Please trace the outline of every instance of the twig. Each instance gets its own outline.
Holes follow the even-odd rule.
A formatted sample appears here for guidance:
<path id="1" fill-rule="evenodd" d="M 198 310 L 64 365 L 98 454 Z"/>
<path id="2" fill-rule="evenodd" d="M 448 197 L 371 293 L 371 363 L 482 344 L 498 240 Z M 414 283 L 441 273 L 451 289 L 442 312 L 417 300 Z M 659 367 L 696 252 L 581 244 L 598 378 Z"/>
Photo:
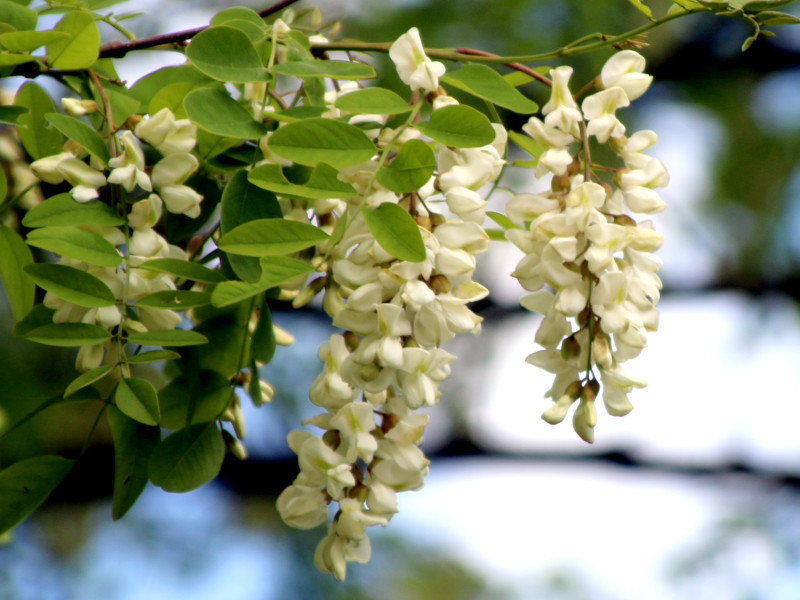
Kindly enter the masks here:
<path id="1" fill-rule="evenodd" d="M 164 34 L 127 42 L 114 41 L 104 45 L 100 49 L 99 58 L 120 58 L 125 56 L 129 52 L 159 46 L 179 43 L 188 40 L 192 38 L 202 31 L 208 28 L 207 26 Z M 258 13 L 260 17 L 265 17 L 275 13 L 292 4 L 299 0 L 282 0 L 268 8 L 263 10 Z"/>

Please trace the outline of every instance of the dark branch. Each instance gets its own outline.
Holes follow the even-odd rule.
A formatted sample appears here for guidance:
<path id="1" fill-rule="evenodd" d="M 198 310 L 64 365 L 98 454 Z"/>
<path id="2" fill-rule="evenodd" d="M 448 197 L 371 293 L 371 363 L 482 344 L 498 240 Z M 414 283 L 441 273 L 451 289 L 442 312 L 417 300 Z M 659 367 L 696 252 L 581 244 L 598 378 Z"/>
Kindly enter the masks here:
<path id="1" fill-rule="evenodd" d="M 149 48 L 180 43 L 188 40 L 207 28 L 206 26 L 196 28 L 144 38 L 128 42 L 122 42 L 116 41 L 103 45 L 100 49 L 99 58 L 120 58 L 125 56 L 129 52 Z M 298 1 L 299 0 L 282 0 L 268 8 L 263 10 L 258 13 L 261 17 L 266 17 L 279 11 Z"/>

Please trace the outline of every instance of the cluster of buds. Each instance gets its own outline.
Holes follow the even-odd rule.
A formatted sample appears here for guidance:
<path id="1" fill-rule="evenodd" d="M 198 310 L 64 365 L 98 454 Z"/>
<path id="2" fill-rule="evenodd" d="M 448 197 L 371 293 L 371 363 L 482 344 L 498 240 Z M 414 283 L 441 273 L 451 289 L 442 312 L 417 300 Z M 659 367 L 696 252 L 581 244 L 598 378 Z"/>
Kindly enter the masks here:
<path id="1" fill-rule="evenodd" d="M 542 414 L 547 423 L 561 423 L 574 403 L 579 402 L 573 417 L 574 428 L 581 438 L 592 443 L 597 416 L 595 402 L 602 386 L 602 399 L 609 414 L 620 417 L 633 409 L 626 395 L 634 388 L 646 386 L 646 381 L 628 374 L 620 364 L 638 355 L 646 344 L 646 333 L 658 327 L 656 306 L 662 284 L 657 274 L 662 262 L 652 254 L 663 242 L 649 221 L 636 222 L 628 213 L 655 214 L 666 207 L 654 188 L 666 186 L 669 176 L 661 160 L 643 153 L 658 141 L 655 133 L 646 129 L 625 137 L 625 128 L 615 113 L 645 92 L 653 78 L 643 72 L 646 61 L 637 53 L 626 49 L 609 58 L 595 84 L 601 90 L 585 98 L 579 107 L 569 89 L 570 67 L 552 69 L 552 96 L 543 109 L 544 120 L 534 117 L 522 128 L 544 148 L 536 169 L 536 177 L 552 176 L 549 193 L 516 195 L 507 202 L 507 215 L 522 227 L 507 231 L 507 238 L 525 253 L 513 274 L 530 293 L 520 300 L 523 307 L 544 316 L 534 340 L 545 349 L 531 354 L 526 361 L 555 375 L 554 383 L 546 395 L 556 403 Z M 593 136 L 598 144 L 606 144 L 623 160 L 624 168 L 614 169 L 613 186 L 596 177 L 589 144 Z M 600 381 L 596 379 L 595 366 L 600 372 Z"/>
<path id="2" fill-rule="evenodd" d="M 54 184 L 66 181 L 72 185 L 71 196 L 78 202 L 88 202 L 100 196 L 100 189 L 111 184 L 119 187 L 111 192 L 126 221 L 123 227 L 88 225 L 80 225 L 81 229 L 98 235 L 117 248 L 124 247 L 125 259 L 118 267 L 99 266 L 65 257 L 59 263 L 90 273 L 108 286 L 118 300 L 115 305 L 89 309 L 63 299 L 48 291 L 43 303 L 54 310 L 54 323 L 79 322 L 100 325 L 110 331 L 120 327 L 131 333 L 175 328 L 183 319 L 176 311 L 159 308 L 137 307 L 135 320 L 126 311 L 126 304 L 154 292 L 176 289 L 175 276 L 137 268 L 151 258 L 186 259 L 186 252 L 170 243 L 154 229 L 165 206 L 169 212 L 199 217 L 201 196 L 184 182 L 198 169 L 198 160 L 191 152 L 196 142 L 196 128 L 188 119 L 176 120 L 172 112 L 165 108 L 148 119 L 139 121 L 132 130 L 124 129 L 113 141 L 121 150 L 107 162 L 111 170 L 106 177 L 103 164 L 92 155 L 89 163 L 70 151 L 42 158 L 31 164 L 32 171 L 43 181 Z M 77 370 L 87 371 L 106 363 L 117 364 L 122 357 L 122 347 L 110 341 L 105 343 L 80 347 L 76 362 Z M 142 142 L 148 143 L 163 156 L 150 170 L 146 168 Z"/>
<path id="3" fill-rule="evenodd" d="M 295 431 L 288 435 L 289 445 L 298 456 L 301 473 L 278 499 L 278 508 L 284 521 L 297 528 L 311 528 L 327 522 L 331 502 L 339 506 L 314 556 L 317 567 L 344 580 L 347 562 L 368 562 L 371 552 L 366 527 L 386 524 L 397 511 L 397 492 L 421 488 L 430 464 L 419 447 L 429 416 L 415 412 L 438 403 L 440 383 L 450 374 L 450 364 L 456 357 L 441 347 L 460 333 L 479 333 L 482 321 L 466 305 L 487 296 L 488 290 L 472 279 L 476 264 L 475 255 L 488 250 L 489 238 L 482 226 L 486 202 L 475 191 L 500 175 L 507 133 L 498 125 L 495 143 L 482 148 L 438 148 L 438 169 L 429 182 L 416 192 L 398 196 L 375 183 L 376 160 L 344 174 L 361 195 L 351 200 L 349 224 L 343 238 L 327 251 L 327 279 L 323 306 L 344 333 L 332 335 L 318 350 L 325 367 L 310 388 L 310 400 L 327 411 L 305 422 L 325 430 L 321 438 L 306 431 Z M 386 202 L 396 203 L 415 217 L 427 254 L 422 262 L 407 262 L 391 256 L 377 243 L 358 209 L 361 204 L 375 208 Z M 435 91 L 444 67 L 426 58 L 415 29 L 396 41 L 391 53 L 401 76 L 414 90 Z M 427 209 L 425 201 L 440 191 L 456 218 L 448 219 Z M 393 138 L 396 145 L 420 136 L 413 125 Z M 436 102 L 433 109 L 448 103 Z M 384 136 L 377 132 L 378 145 Z"/>

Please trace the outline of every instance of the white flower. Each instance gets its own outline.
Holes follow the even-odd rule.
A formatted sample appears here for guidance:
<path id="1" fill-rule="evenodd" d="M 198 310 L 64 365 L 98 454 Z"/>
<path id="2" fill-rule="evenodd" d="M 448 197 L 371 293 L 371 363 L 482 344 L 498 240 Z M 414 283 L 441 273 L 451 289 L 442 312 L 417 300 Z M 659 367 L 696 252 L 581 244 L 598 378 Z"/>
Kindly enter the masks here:
<path id="1" fill-rule="evenodd" d="M 308 529 L 324 524 L 328 517 L 327 503 L 324 492 L 319 487 L 294 484 L 283 490 L 277 500 L 277 507 L 282 519 L 288 524 L 299 529 Z"/>
<path id="2" fill-rule="evenodd" d="M 615 111 L 619 108 L 628 106 L 630 102 L 624 90 L 620 87 L 615 86 L 596 93 L 585 98 L 581 106 L 585 117 L 589 122 L 587 126 L 587 134 L 595 136 L 600 143 L 606 143 L 610 137 L 619 137 L 625 134 L 625 126 L 615 117 Z"/>
<path id="3" fill-rule="evenodd" d="M 602 84 L 605 89 L 617 86 L 623 89 L 628 99 L 632 101 L 644 94 L 652 82 L 652 76 L 643 73 L 645 66 L 645 59 L 635 51 L 629 50 L 624 50 L 613 55 L 603 66 L 600 77 Z"/>
<path id="4" fill-rule="evenodd" d="M 80 202 L 86 202 L 99 196 L 97 188 L 106 185 L 106 178 L 102 173 L 76 158 L 69 151 L 60 154 L 46 157 L 33 162 L 30 166 L 38 178 L 48 183 L 57 184 L 66 181 L 74 187 L 71 192 L 74 199 Z"/>
<path id="5" fill-rule="evenodd" d="M 134 129 L 135 135 L 156 148 L 164 155 L 180 152 L 189 152 L 195 147 L 197 130 L 190 120 L 186 119 L 176 120 L 174 115 L 168 108 L 164 108 L 148 119 L 140 122 Z"/>
<path id="6" fill-rule="evenodd" d="M 557 127 L 563 132 L 577 134 L 577 127 L 582 118 L 578 106 L 571 93 L 568 85 L 573 69 L 567 66 L 562 66 L 550 71 L 552 86 L 551 97 L 542 109 L 542 114 L 546 115 L 545 124 L 549 127 Z"/>
<path id="7" fill-rule="evenodd" d="M 390 57 L 397 67 L 398 74 L 402 81 L 415 90 L 419 89 L 426 93 L 438 90 L 438 78 L 444 75 L 446 69 L 442 63 L 431 61 L 426 55 L 420 37 L 418 29 L 413 27 L 393 43 L 389 51 Z"/>
<path id="8" fill-rule="evenodd" d="M 108 178 L 109 183 L 117 183 L 130 193 L 137 185 L 147 191 L 152 191 L 152 186 L 149 176 L 144 172 L 145 164 L 144 155 L 137 139 L 131 131 L 126 130 L 120 138 L 124 149 L 122 154 L 109 160 L 109 166 L 113 169 Z"/>

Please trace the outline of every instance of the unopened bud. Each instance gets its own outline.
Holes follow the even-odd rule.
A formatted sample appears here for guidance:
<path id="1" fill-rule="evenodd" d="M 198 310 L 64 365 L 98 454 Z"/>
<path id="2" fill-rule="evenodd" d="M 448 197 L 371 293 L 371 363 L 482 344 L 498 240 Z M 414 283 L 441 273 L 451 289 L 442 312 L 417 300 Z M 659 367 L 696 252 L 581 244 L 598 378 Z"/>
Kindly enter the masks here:
<path id="1" fill-rule="evenodd" d="M 589 443 L 593 443 L 594 439 L 594 429 L 597 419 L 597 414 L 594 402 L 587 402 L 582 399 L 573 416 L 573 426 L 576 432 L 583 440 Z"/>
<path id="2" fill-rule="evenodd" d="M 565 174 L 566 175 L 554 176 L 552 179 L 551 184 L 551 188 L 552 192 L 557 193 L 561 193 L 568 192 L 571 188 L 571 178 Z"/>
<path id="3" fill-rule="evenodd" d="M 571 405 L 575 402 L 576 398 L 567 393 L 565 393 L 553 405 L 542 414 L 542 419 L 552 425 L 558 424 L 564 420 Z"/>
<path id="4" fill-rule="evenodd" d="M 360 339 L 358 335 L 350 331 L 346 331 L 343 336 L 347 349 L 351 352 L 355 351 L 358 347 L 360 343 Z"/>
<path id="5" fill-rule="evenodd" d="M 439 274 L 432 276 L 429 283 L 429 287 L 437 294 L 444 294 L 450 292 L 452 288 L 450 281 L 443 275 Z"/>
<path id="6" fill-rule="evenodd" d="M 296 297 L 292 301 L 292 305 L 295 309 L 300 308 L 308 304 L 325 285 L 327 281 L 327 277 L 320 277 L 310 282 L 304 289 L 300 291 Z"/>
<path id="7" fill-rule="evenodd" d="M 272 401 L 276 393 L 276 388 L 268 382 L 264 380 L 259 380 L 259 387 L 262 400 L 264 403 Z"/>
<path id="8" fill-rule="evenodd" d="M 93 100 L 66 98 L 62 98 L 61 101 L 62 106 L 66 113 L 72 116 L 78 117 L 97 112 L 99 108 L 97 103 Z"/>
<path id="9" fill-rule="evenodd" d="M 637 225 L 636 221 L 628 215 L 614 215 L 614 223 L 618 225 L 633 227 Z"/>
<path id="10" fill-rule="evenodd" d="M 222 433 L 226 446 L 233 456 L 240 460 L 247 460 L 247 453 L 246 449 L 242 443 L 227 431 L 223 429 Z"/>
<path id="11" fill-rule="evenodd" d="M 300 293 L 299 290 L 295 290 L 281 289 L 277 299 L 284 302 L 292 300 Z"/>
<path id="12" fill-rule="evenodd" d="M 440 225 L 444 224 L 446 222 L 446 218 L 442 215 L 437 213 L 432 213 L 429 215 L 431 223 L 431 231 Z"/>
<path id="13" fill-rule="evenodd" d="M 295 337 L 287 331 L 279 326 L 273 323 L 273 328 L 275 339 L 276 344 L 280 346 L 291 346 L 295 341 Z"/>
<path id="14" fill-rule="evenodd" d="M 577 157 L 567 166 L 566 174 L 569 178 L 573 177 L 581 172 L 582 168 L 582 164 L 581 159 Z"/>
<path id="15" fill-rule="evenodd" d="M 574 335 L 573 335 L 563 340 L 560 351 L 561 351 L 561 355 L 564 360 L 569 360 L 578 357 L 581 351 L 581 347 Z"/>
<path id="16" fill-rule="evenodd" d="M 322 439 L 325 444 L 331 448 L 335 450 L 339 445 L 341 440 L 340 436 L 339 431 L 335 430 L 328 430 L 323 434 Z"/>
<path id="17" fill-rule="evenodd" d="M 613 363 L 613 356 L 611 352 L 609 340 L 606 335 L 599 335 L 592 340 L 592 352 L 595 362 L 603 368 L 608 369 L 612 367 Z"/>
<path id="18" fill-rule="evenodd" d="M 418 215 L 414 217 L 414 221 L 418 224 L 417 225 L 429 231 L 432 231 L 433 225 L 432 219 L 431 219 L 430 215 Z"/>

